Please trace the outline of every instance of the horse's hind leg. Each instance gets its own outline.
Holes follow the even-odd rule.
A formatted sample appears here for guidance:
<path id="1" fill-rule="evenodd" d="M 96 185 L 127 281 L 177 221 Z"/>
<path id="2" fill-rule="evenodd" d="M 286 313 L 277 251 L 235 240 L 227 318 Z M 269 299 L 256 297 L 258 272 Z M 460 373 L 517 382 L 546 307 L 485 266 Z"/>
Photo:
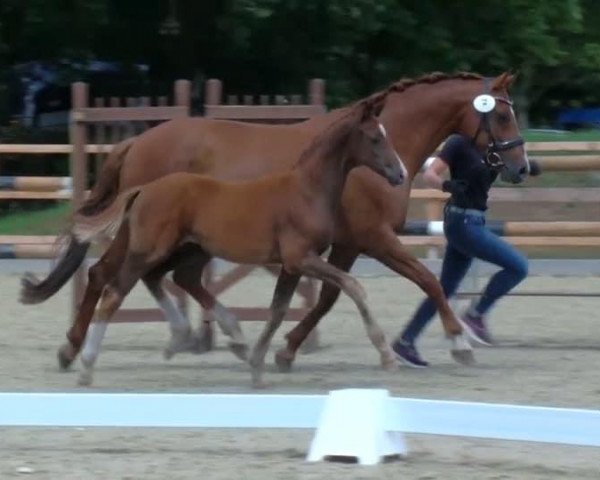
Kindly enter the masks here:
<path id="1" fill-rule="evenodd" d="M 94 311 L 105 285 L 115 277 L 126 254 L 129 229 L 125 222 L 118 232 L 114 240 L 98 262 L 88 270 L 88 281 L 83 299 L 73 323 L 67 333 L 68 342 L 59 348 L 58 359 L 60 368 L 65 370 L 71 365 L 87 339 L 88 328 L 94 315 Z"/>
<path id="2" fill-rule="evenodd" d="M 468 340 L 449 305 L 441 285 L 433 273 L 429 270 L 403 246 L 392 230 L 387 230 L 378 235 L 369 236 L 371 247 L 365 252 L 401 275 L 410 280 L 421 288 L 435 303 L 439 313 L 445 333 L 451 341 L 451 355 L 458 363 L 469 364 L 474 362 L 473 352 Z"/>
<path id="3" fill-rule="evenodd" d="M 270 309 L 271 315 L 253 349 L 250 359 L 250 363 L 252 370 L 252 383 L 254 388 L 260 388 L 264 386 L 262 379 L 262 375 L 264 370 L 264 359 L 273 336 L 283 320 L 288 309 L 294 292 L 300 279 L 300 275 L 287 273 L 283 267 L 278 278 Z"/>
<path id="4" fill-rule="evenodd" d="M 397 363 L 394 355 L 386 339 L 383 331 L 371 314 L 366 302 L 366 293 L 360 283 L 352 276 L 327 263 L 317 255 L 311 255 L 302 261 L 300 268 L 303 274 L 314 277 L 333 284 L 337 286 L 353 300 L 358 308 L 365 326 L 367 334 L 371 342 L 379 352 L 381 357 L 381 363 L 384 368 L 389 370 L 397 368 Z"/>
<path id="5" fill-rule="evenodd" d="M 325 282 L 322 285 L 318 301 L 314 307 L 290 332 L 285 335 L 287 341 L 287 345 L 276 353 L 275 358 L 276 363 L 280 371 L 287 372 L 290 370 L 295 358 L 298 349 L 323 317 L 327 314 L 335 303 L 339 296 L 340 288 L 333 284 Z M 328 263 L 344 271 L 349 271 L 358 256 L 358 251 L 334 244 L 328 258 Z"/>
<path id="6" fill-rule="evenodd" d="M 229 345 L 230 350 L 240 359 L 246 360 L 248 346 L 239 324 L 239 320 L 209 292 L 202 285 L 201 280 L 203 270 L 212 257 L 198 248 L 193 254 L 185 258 L 175 269 L 173 276 L 175 283 L 191 295 L 206 310 L 215 318 L 223 332 L 231 338 Z"/>

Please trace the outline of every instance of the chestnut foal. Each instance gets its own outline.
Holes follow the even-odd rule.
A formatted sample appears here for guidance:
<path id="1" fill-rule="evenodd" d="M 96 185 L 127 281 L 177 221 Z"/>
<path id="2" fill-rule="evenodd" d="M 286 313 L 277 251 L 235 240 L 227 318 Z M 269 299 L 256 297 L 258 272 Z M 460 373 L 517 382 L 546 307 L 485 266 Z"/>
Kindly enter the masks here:
<path id="1" fill-rule="evenodd" d="M 103 331 L 95 336 L 98 341 L 87 342 L 81 356 L 84 367 L 79 384 L 90 384 L 100 342 L 107 323 L 140 278 L 151 284 L 178 261 L 170 256 L 183 244 L 192 243 L 195 263 L 190 275 L 176 275 L 173 279 L 205 308 L 219 316 L 223 309 L 200 284 L 202 270 L 211 257 L 219 257 L 238 263 L 265 264 L 281 263 L 283 267 L 271 304 L 271 315 L 250 356 L 253 386 L 261 387 L 264 359 L 273 335 L 283 319 L 301 275 L 315 277 L 340 288 L 356 303 L 371 341 L 380 353 L 383 368 L 395 368 L 396 361 L 382 330 L 372 316 L 365 302 L 365 292 L 353 277 L 326 262 L 318 256 L 332 243 L 336 218 L 346 177 L 353 167 L 365 166 L 384 177 L 392 185 L 399 185 L 406 175 L 406 169 L 387 138 L 385 130 L 375 117 L 382 103 L 365 99 L 319 135 L 303 153 L 291 171 L 267 176 L 255 181 L 229 183 L 190 173 L 174 173 L 141 187 L 135 187 L 120 195 L 108 209 L 95 216 L 76 215 L 73 231 L 80 241 L 87 242 L 98 236 L 117 231 L 115 239 L 99 263 L 101 272 L 93 275 L 77 319 L 67 334 L 69 342 L 61 348 L 60 355 L 68 362 L 80 350 L 93 314 L 93 307 L 102 295 L 94 324 Z M 245 356 L 245 343 L 238 330 L 231 333 L 238 356 Z"/>

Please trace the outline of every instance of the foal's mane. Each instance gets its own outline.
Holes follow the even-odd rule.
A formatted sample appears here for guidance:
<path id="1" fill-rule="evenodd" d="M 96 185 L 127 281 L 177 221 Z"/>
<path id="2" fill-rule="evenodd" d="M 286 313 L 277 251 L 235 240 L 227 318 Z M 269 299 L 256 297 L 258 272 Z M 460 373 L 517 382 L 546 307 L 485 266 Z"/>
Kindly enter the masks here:
<path id="1" fill-rule="evenodd" d="M 311 143 L 301 154 L 295 165 L 301 164 L 307 159 L 314 155 L 318 155 L 323 158 L 328 158 L 337 154 L 339 150 L 343 149 L 349 136 L 354 129 L 370 116 L 375 116 L 379 113 L 382 102 L 379 98 L 375 99 L 368 98 L 357 102 L 349 107 L 349 110 L 337 119 L 315 137 Z"/>

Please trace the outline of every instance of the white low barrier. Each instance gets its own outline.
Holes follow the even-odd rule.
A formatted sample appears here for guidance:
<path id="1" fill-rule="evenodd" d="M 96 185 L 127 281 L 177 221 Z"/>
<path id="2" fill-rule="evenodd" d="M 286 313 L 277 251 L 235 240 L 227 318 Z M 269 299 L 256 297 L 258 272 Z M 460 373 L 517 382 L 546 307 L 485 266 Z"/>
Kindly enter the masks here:
<path id="1" fill-rule="evenodd" d="M 287 428 L 317 429 L 324 419 L 320 417 L 328 395 L 191 394 L 66 393 L 0 393 L 0 426 L 71 427 L 174 427 L 197 428 Z M 387 407 L 381 426 L 385 431 L 569 444 L 587 446 L 600 446 L 600 410 L 591 410 L 539 407 L 386 397 Z M 347 411 L 347 422 L 351 422 L 353 416 L 361 416 L 360 410 L 352 412 L 351 399 L 358 394 L 387 394 L 386 390 L 343 390 L 346 394 L 344 404 L 338 404 Z"/>

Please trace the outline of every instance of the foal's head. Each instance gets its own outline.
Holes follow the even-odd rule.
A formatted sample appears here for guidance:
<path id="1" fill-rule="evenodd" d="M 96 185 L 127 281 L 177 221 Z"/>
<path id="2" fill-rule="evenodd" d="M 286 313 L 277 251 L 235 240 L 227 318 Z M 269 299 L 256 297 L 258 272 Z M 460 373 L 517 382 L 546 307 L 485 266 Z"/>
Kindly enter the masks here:
<path id="1" fill-rule="evenodd" d="M 347 168 L 363 165 L 368 167 L 388 180 L 391 185 L 400 185 L 407 176 L 407 170 L 388 138 L 384 126 L 378 121 L 377 116 L 383 107 L 383 103 L 367 99 L 356 104 L 343 122 L 347 122 L 348 136 L 342 147 L 345 151 L 348 163 Z"/>

